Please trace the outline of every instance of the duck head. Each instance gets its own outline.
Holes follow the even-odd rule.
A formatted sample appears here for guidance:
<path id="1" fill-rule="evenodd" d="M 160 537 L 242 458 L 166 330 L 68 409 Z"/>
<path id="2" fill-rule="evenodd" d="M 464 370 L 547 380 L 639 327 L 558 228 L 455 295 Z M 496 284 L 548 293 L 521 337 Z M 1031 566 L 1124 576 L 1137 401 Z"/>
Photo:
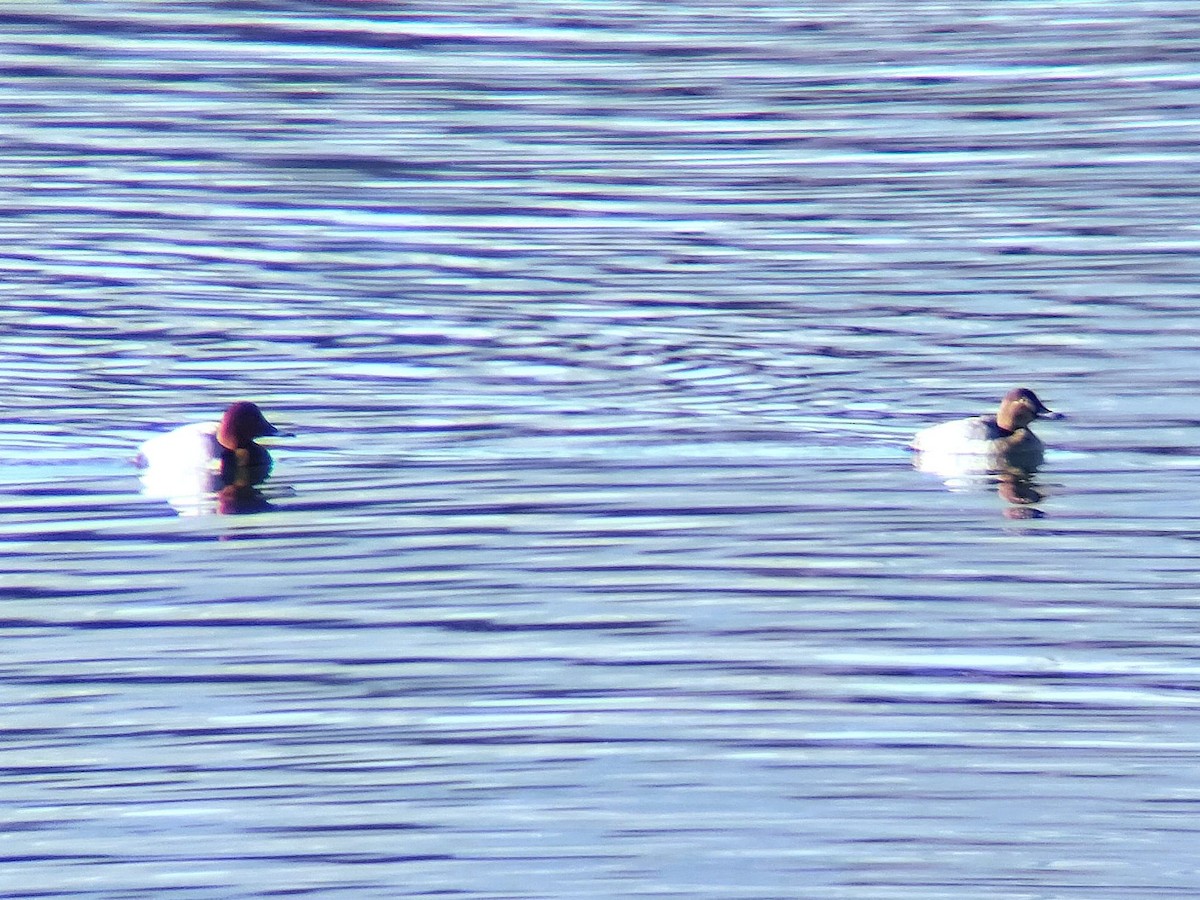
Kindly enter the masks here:
<path id="1" fill-rule="evenodd" d="M 228 451 L 247 450 L 253 447 L 256 438 L 278 434 L 278 429 L 269 423 L 256 404 L 248 401 L 239 401 L 230 405 L 226 410 L 216 433 L 217 442 Z"/>
<path id="2" fill-rule="evenodd" d="M 1026 388 L 1016 388 L 1008 392 L 1002 400 L 995 420 L 999 427 L 1008 431 L 1016 431 L 1026 427 L 1035 419 L 1041 417 L 1052 419 L 1061 418 L 1061 414 L 1053 412 L 1043 404 L 1033 391 Z"/>

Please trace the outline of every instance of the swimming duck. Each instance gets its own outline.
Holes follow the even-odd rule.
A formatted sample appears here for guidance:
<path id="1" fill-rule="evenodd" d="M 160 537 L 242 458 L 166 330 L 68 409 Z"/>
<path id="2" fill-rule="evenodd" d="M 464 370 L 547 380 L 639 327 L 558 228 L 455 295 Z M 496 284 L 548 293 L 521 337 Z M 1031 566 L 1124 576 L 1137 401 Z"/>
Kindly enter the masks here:
<path id="1" fill-rule="evenodd" d="M 1049 410 L 1032 391 L 1026 388 L 1016 388 L 1005 394 L 995 415 L 984 415 L 940 424 L 917 432 L 909 447 L 919 452 L 918 468 L 943 474 L 950 471 L 1022 469 L 1030 473 L 1042 464 L 1045 446 L 1029 427 L 1035 418 L 1057 419 L 1062 416 Z"/>
<path id="2" fill-rule="evenodd" d="M 257 405 L 248 401 L 238 401 L 228 406 L 219 422 L 198 423 L 182 426 L 143 442 L 135 461 L 140 467 L 150 470 L 181 472 L 208 472 L 219 476 L 223 484 L 253 484 L 264 479 L 270 471 L 271 459 L 267 450 L 255 442 L 256 438 L 278 434 L 278 429 L 268 422 Z"/>

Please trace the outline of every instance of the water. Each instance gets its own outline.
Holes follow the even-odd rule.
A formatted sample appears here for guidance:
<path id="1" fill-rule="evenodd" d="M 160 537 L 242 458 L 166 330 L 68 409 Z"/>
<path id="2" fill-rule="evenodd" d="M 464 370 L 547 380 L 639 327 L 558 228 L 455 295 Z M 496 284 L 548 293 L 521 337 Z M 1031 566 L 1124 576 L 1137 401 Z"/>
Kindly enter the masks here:
<path id="1" fill-rule="evenodd" d="M 729 4 L 144 4 L 6 4 L 3 20 L 0 300 L 0 532 L 3 897 L 310 897 L 1107 898 L 1196 896 L 1200 734 L 1195 400 L 1198 12 L 1170 2 Z M 185 515 L 144 493 L 128 459 L 143 438 L 247 397 L 286 430 L 254 515 Z M 986 410 L 1018 383 L 1070 417 L 1038 428 L 1049 449 L 1035 504 L 1010 504 L 990 483 L 954 490 L 910 465 L 907 437 L 931 422 Z"/>

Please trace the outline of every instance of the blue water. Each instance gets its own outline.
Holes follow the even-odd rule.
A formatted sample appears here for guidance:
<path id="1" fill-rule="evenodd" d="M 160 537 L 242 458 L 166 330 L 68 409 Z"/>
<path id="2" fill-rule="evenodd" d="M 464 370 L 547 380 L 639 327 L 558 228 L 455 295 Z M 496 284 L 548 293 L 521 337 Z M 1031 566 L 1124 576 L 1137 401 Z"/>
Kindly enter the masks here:
<path id="1" fill-rule="evenodd" d="M 846 898 L 884 900 L 1196 897 L 1200 786 L 1200 583 L 1195 350 L 1200 11 L 1180 2 L 740 3 L 428 4 L 10 4 L 0 22 L 0 201 L 0 637 L 1 896 L 34 897 Z M 290 435 L 270 442 L 276 466 L 251 514 L 221 515 L 211 497 L 181 508 L 146 492 L 129 460 L 146 437 L 251 398 Z M 913 468 L 906 440 L 934 421 L 988 411 L 1012 386 L 1027 385 L 1068 418 L 1036 428 L 1049 449 L 1031 503 L 1013 503 L 993 481 L 946 482 Z"/>

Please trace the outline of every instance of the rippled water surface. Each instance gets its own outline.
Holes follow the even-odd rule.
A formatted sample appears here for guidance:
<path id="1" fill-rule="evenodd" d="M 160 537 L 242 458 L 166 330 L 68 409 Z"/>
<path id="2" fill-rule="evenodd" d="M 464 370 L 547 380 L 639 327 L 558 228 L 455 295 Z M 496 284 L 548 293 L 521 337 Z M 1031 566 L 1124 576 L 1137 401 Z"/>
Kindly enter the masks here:
<path id="1" fill-rule="evenodd" d="M 504 3 L 3 3 L 0 155 L 0 632 L 3 897 L 906 898 L 1192 898 L 1200 888 L 1200 630 L 1197 233 L 1200 11 L 1184 2 Z M 175 424 L 213 417 L 233 399 L 253 398 L 288 435 L 270 441 L 276 467 L 247 507 L 147 493 L 130 461 L 141 441 Z M 991 479 L 943 479 L 914 469 L 905 443 L 918 427 L 990 409 L 1007 388 L 1025 384 L 1069 418 L 1039 426 L 1047 460 L 1017 498 Z"/>

